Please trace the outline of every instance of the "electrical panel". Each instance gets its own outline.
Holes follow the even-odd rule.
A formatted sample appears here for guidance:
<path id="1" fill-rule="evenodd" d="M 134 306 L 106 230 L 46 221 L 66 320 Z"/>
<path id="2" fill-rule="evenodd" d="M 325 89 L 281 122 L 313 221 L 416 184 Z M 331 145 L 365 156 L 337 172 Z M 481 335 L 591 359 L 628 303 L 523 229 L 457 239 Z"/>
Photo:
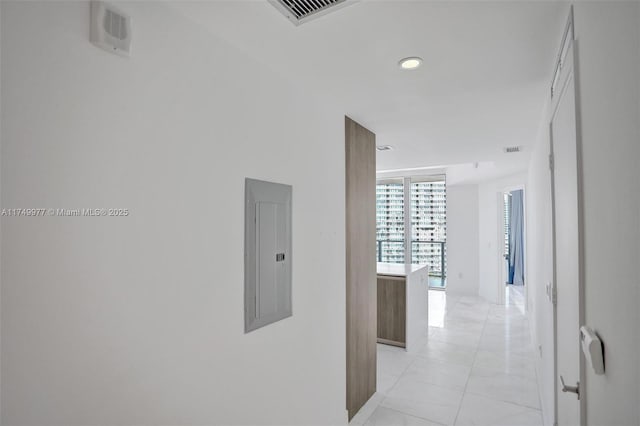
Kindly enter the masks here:
<path id="1" fill-rule="evenodd" d="M 249 332 L 292 315 L 291 286 L 291 214 L 292 186 L 246 178 L 245 184 L 245 333 Z"/>

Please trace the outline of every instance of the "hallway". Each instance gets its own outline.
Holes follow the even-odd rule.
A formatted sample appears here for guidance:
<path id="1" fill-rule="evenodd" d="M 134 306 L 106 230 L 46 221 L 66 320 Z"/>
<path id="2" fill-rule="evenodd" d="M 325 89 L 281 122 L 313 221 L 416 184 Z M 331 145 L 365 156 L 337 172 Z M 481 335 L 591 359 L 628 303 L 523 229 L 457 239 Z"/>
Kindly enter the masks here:
<path id="1" fill-rule="evenodd" d="M 378 391 L 354 418 L 350 424 L 368 425 L 542 425 L 542 418 L 528 324 L 524 311 L 522 293 L 507 292 L 508 302 L 506 306 L 493 305 L 477 297 L 454 297 L 442 291 L 430 291 L 429 342 L 415 354 L 407 354 L 403 349 L 378 344 Z"/>

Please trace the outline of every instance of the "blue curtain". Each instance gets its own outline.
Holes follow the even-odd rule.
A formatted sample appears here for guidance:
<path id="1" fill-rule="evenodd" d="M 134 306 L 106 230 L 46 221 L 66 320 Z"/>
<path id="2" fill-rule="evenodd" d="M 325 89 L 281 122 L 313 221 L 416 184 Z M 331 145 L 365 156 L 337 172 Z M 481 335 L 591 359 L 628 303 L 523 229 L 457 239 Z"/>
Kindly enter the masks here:
<path id="1" fill-rule="evenodd" d="M 524 285 L 524 233 L 523 190 L 511 191 L 511 202 L 509 240 L 509 275 L 508 283 L 516 285 Z"/>

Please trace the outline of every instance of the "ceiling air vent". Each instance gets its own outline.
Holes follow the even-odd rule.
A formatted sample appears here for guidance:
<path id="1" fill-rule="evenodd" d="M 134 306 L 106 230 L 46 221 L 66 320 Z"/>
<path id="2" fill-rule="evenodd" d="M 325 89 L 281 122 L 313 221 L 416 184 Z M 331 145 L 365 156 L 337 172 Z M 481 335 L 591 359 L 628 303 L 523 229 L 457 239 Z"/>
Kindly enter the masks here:
<path id="1" fill-rule="evenodd" d="M 268 0 L 272 4 L 292 22 L 296 25 L 299 25 L 345 6 L 352 4 L 358 0 Z"/>
<path id="2" fill-rule="evenodd" d="M 110 52 L 125 56 L 130 56 L 131 50 L 131 18 L 123 12 L 114 6 L 103 1 L 93 0 L 90 7 L 91 20 L 90 31 L 90 39 L 92 43 Z"/>
<path id="3" fill-rule="evenodd" d="M 513 146 L 511 147 L 507 147 L 503 148 L 503 151 L 506 153 L 517 153 L 522 151 L 522 147 L 518 146 Z"/>

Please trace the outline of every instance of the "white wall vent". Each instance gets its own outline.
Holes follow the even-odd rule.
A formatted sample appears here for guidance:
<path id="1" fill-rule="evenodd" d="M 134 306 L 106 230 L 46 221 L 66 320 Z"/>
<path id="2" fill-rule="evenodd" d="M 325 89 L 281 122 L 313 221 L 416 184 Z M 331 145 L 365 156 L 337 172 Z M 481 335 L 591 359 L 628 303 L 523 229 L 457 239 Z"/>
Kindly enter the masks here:
<path id="1" fill-rule="evenodd" d="M 510 146 L 512 147 L 507 147 L 503 148 L 504 153 L 517 153 L 522 151 L 522 147 L 520 146 Z"/>
<path id="2" fill-rule="evenodd" d="M 91 29 L 90 38 L 92 43 L 108 51 L 124 56 L 130 56 L 131 48 L 131 18 L 118 9 L 114 6 L 98 0 L 93 0 L 91 3 Z"/>
<path id="3" fill-rule="evenodd" d="M 292 22 L 296 25 L 299 25 L 345 6 L 352 4 L 359 0 L 268 0 L 272 4 Z"/>

